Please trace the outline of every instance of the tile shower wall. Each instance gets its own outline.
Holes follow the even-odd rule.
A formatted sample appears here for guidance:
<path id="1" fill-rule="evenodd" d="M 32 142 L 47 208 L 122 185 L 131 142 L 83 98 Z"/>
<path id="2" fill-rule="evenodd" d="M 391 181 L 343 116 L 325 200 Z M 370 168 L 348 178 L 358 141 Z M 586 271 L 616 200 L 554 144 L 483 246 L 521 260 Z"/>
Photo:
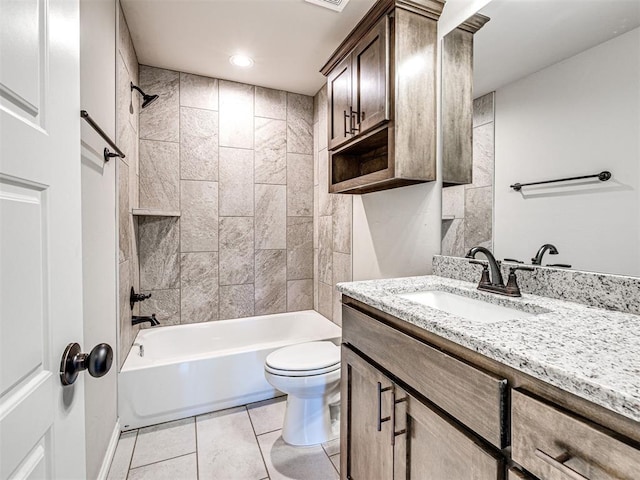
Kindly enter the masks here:
<path id="1" fill-rule="evenodd" d="M 309 309 L 313 308 L 313 103 L 312 97 L 140 65 L 140 86 L 145 91 L 160 95 L 160 99 L 140 113 L 140 207 L 181 211 L 181 217 L 139 217 L 140 290 L 153 296 L 140 306 L 142 315 L 155 313 L 162 325 L 200 322 Z"/>
<path id="2" fill-rule="evenodd" d="M 118 197 L 119 259 L 119 350 L 118 360 L 121 367 L 139 328 L 131 326 L 131 315 L 139 313 L 138 306 L 132 312 L 129 305 L 129 294 L 132 286 L 139 291 L 138 251 L 135 239 L 137 226 L 135 218 L 131 215 L 132 208 L 138 208 L 139 163 L 138 165 L 138 126 L 139 98 L 131 94 L 130 83 L 138 84 L 138 62 L 127 24 L 119 5 L 119 14 L 116 59 L 116 142 L 126 155 L 124 159 L 116 158 L 118 173 Z"/>
<path id="3" fill-rule="evenodd" d="M 441 249 L 443 255 L 463 256 L 469 248 L 479 245 L 492 249 L 493 188 L 494 168 L 494 93 L 492 92 L 474 100 L 473 129 L 473 184 L 442 188 L 442 209 L 443 213 Z"/>
<path id="4" fill-rule="evenodd" d="M 341 294 L 334 289 L 336 283 L 352 280 L 352 221 L 353 197 L 349 195 L 328 193 L 329 155 L 328 151 L 327 118 L 327 90 L 325 85 L 314 97 L 314 207 L 314 309 L 341 326 Z"/>

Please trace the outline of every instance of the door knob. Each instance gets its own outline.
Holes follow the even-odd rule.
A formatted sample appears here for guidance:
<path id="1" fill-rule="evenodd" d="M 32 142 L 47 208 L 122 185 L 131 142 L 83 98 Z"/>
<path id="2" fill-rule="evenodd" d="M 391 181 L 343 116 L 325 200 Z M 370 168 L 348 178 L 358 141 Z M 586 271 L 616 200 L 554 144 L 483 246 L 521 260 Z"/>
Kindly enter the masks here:
<path id="1" fill-rule="evenodd" d="M 66 348 L 62 356 L 60 367 L 60 377 L 62 385 L 66 386 L 74 383 L 80 371 L 87 370 L 92 377 L 101 377 L 107 374 L 111 367 L 113 360 L 113 351 L 110 345 L 103 343 L 96 345 L 89 354 L 81 352 L 81 346 L 77 343 L 70 343 Z"/>

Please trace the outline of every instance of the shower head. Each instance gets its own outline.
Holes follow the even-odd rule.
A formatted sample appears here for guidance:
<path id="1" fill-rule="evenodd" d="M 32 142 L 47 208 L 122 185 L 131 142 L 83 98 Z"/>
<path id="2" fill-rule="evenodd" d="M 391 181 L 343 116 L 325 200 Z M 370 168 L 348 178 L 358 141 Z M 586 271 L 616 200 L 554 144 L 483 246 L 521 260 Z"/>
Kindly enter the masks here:
<path id="1" fill-rule="evenodd" d="M 137 86 L 135 85 L 131 82 L 130 84 L 131 88 L 132 91 L 137 90 L 143 97 L 143 101 L 141 107 L 145 108 L 159 98 L 159 95 L 148 95 Z"/>

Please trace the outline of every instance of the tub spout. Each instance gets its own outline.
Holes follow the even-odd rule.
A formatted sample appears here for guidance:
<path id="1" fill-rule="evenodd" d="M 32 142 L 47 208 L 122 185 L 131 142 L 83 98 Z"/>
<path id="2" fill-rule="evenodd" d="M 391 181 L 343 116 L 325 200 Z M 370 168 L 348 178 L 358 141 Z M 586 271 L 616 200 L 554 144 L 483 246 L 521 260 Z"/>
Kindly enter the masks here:
<path id="1" fill-rule="evenodd" d="M 132 316 L 132 325 L 136 326 L 135 325 L 147 322 L 151 323 L 150 324 L 150 326 L 156 326 L 160 324 L 158 320 L 157 321 L 156 316 L 157 315 L 153 314 L 150 316 Z"/>

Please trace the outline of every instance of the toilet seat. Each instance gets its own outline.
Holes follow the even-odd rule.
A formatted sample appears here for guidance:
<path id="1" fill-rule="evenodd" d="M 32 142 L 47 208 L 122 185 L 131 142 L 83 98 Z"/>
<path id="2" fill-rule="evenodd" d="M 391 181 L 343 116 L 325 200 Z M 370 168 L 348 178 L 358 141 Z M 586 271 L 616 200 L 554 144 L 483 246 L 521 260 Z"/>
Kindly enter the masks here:
<path id="1" fill-rule="evenodd" d="M 289 346 L 275 351 L 268 355 L 265 362 L 265 370 L 270 373 L 276 375 L 292 377 L 300 377 L 320 375 L 338 370 L 340 367 L 340 348 L 328 341 L 318 341 L 316 342 L 310 342 Z"/>

